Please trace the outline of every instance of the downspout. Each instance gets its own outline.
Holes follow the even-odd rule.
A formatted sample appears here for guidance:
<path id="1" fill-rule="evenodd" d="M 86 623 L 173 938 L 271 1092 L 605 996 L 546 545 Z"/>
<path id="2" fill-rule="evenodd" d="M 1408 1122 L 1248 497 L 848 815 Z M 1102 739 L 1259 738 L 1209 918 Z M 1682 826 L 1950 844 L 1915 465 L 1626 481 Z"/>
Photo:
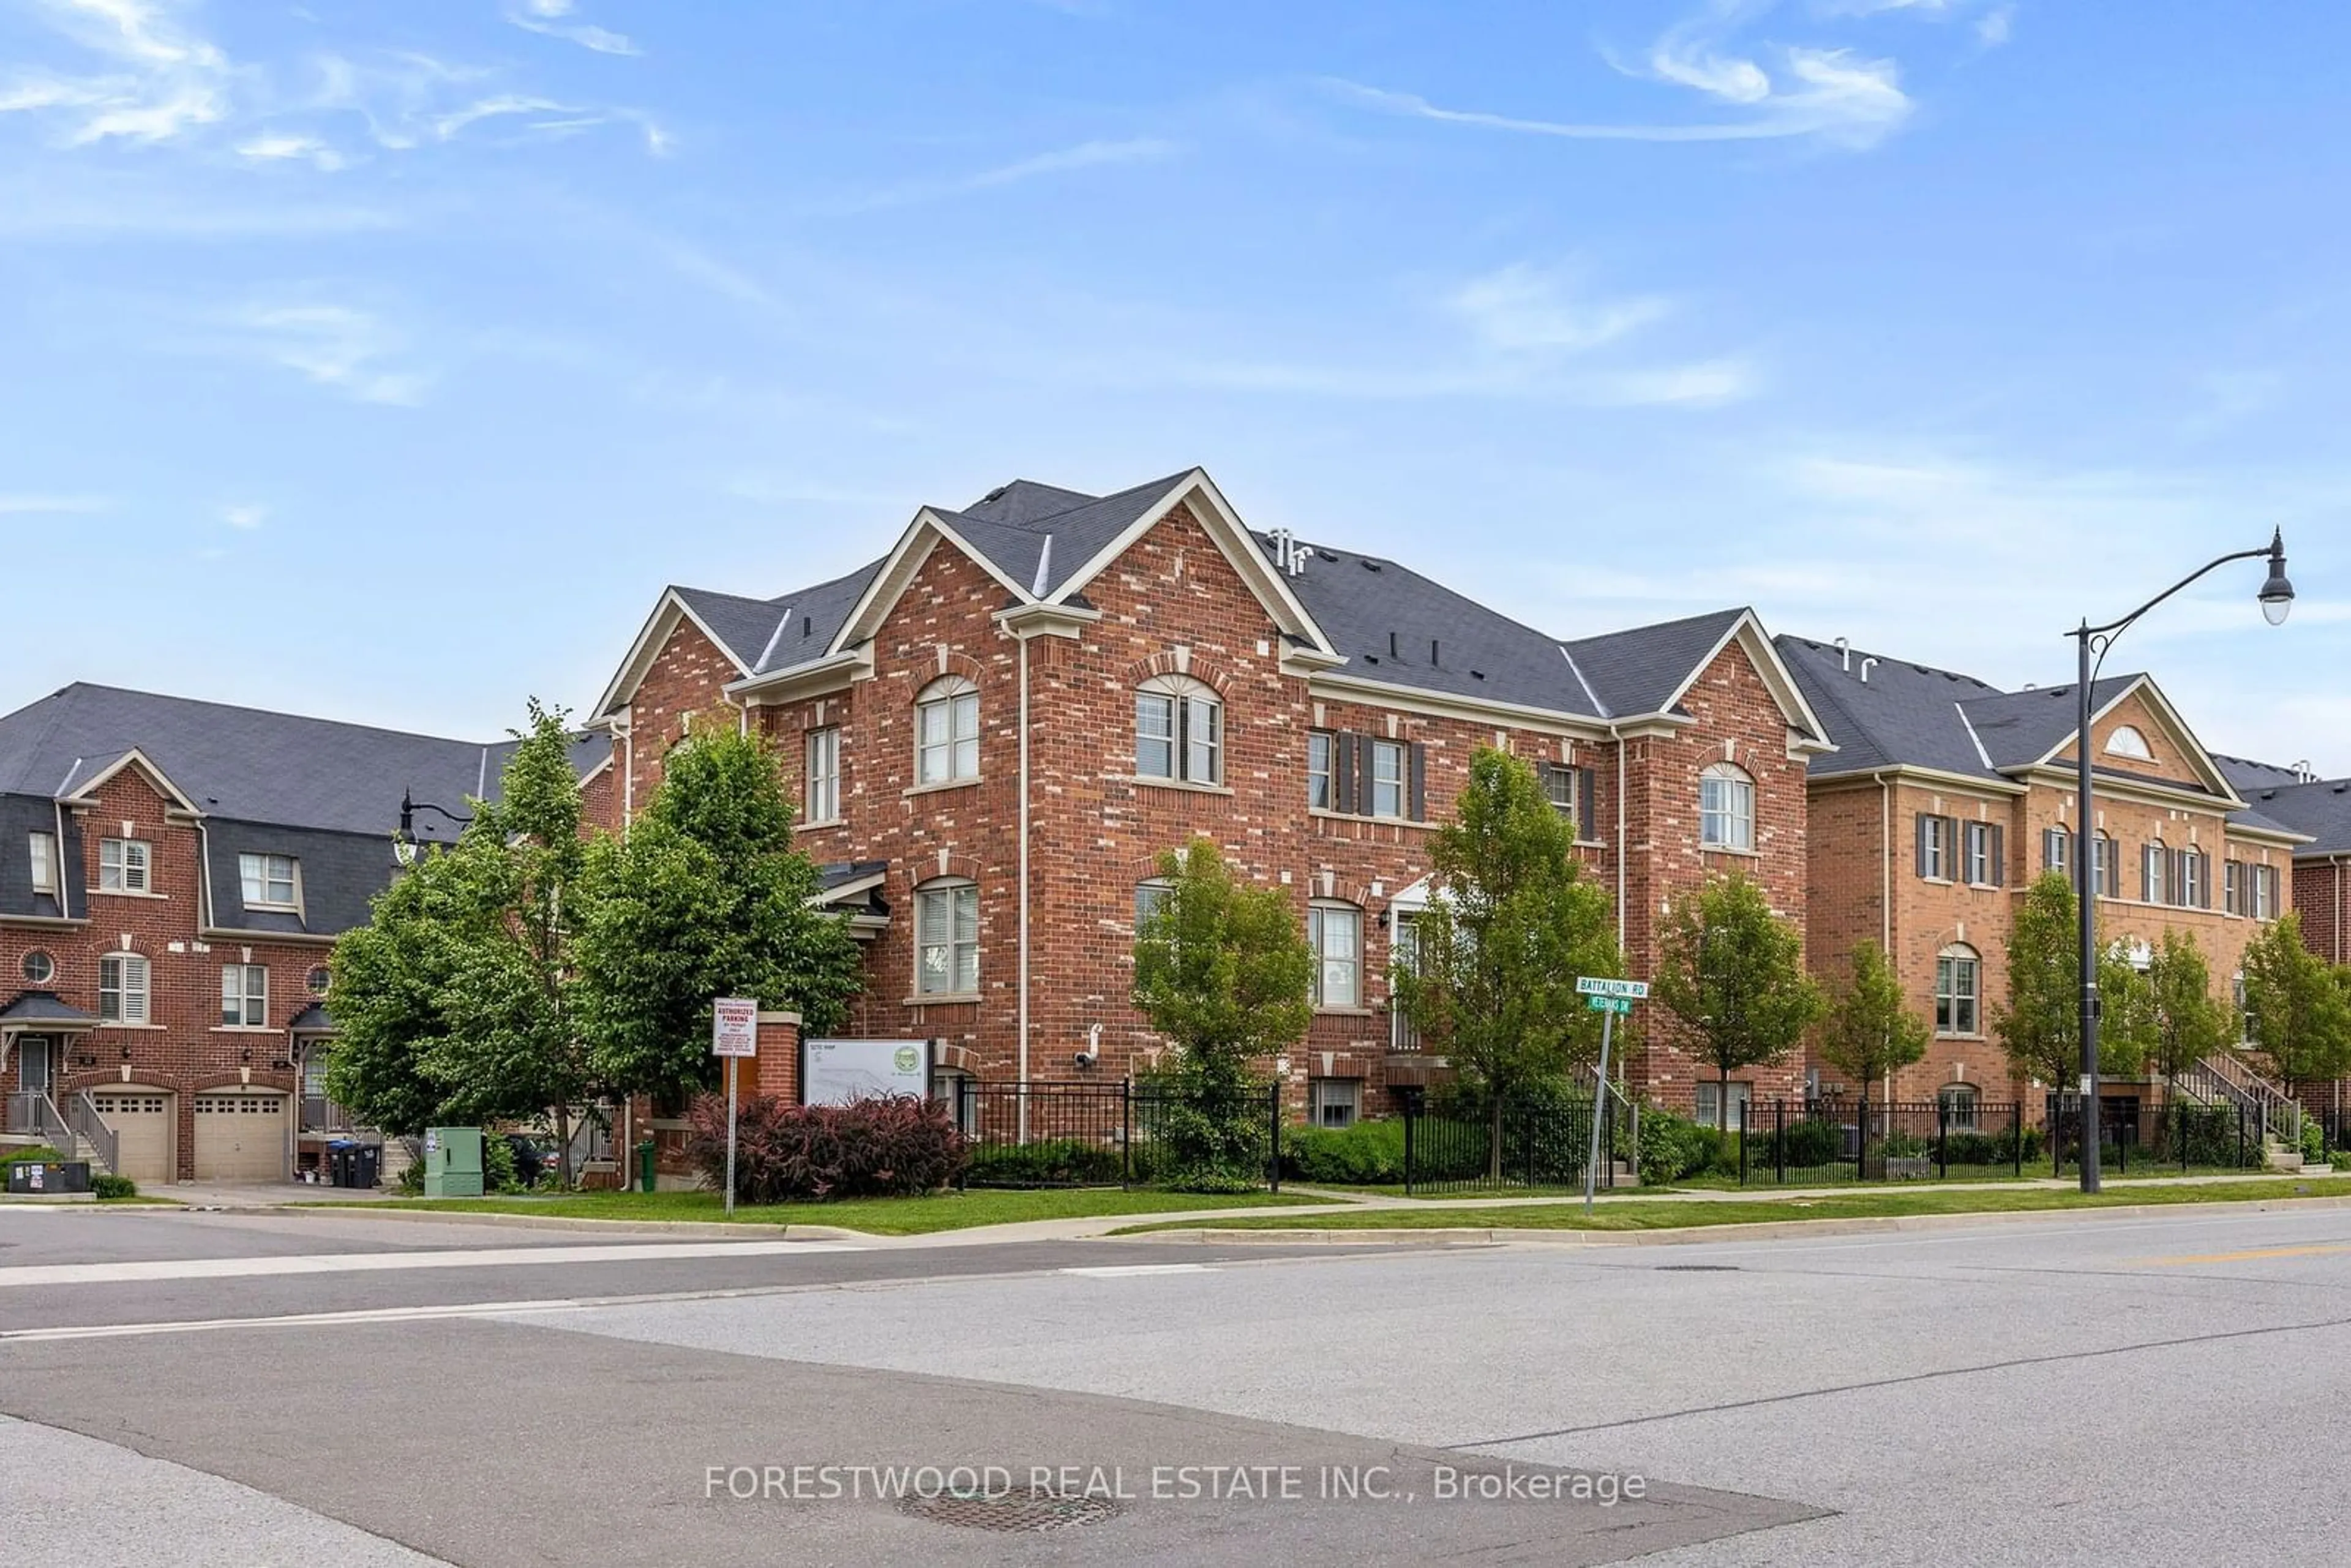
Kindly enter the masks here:
<path id="1" fill-rule="evenodd" d="M 1628 844 L 1627 831 L 1628 817 L 1626 798 L 1627 768 L 1624 741 L 1620 726 L 1613 722 L 1608 727 L 1608 733 L 1614 743 L 1618 759 L 1616 845 L 1616 912 L 1620 954 L 1626 942 L 1628 932 L 1626 907 Z"/>
<path id="2" fill-rule="evenodd" d="M 1030 926 L 1030 696 L 1028 636 L 1019 634 L 1019 800 L 1017 1034 L 1018 1077 L 1024 1089 L 1019 1099 L 1018 1139 L 1024 1145 L 1028 1140 L 1028 1095 L 1025 1089 L 1029 1078 L 1030 1019 L 1029 1007 Z"/>
<path id="3" fill-rule="evenodd" d="M 1882 809 L 1881 883 L 1882 947 L 1892 963 L 1892 940 L 1891 895 L 1893 873 L 1893 859 L 1891 828 L 1891 786 L 1889 777 L 1882 772 L 1877 776 L 1881 788 Z"/>

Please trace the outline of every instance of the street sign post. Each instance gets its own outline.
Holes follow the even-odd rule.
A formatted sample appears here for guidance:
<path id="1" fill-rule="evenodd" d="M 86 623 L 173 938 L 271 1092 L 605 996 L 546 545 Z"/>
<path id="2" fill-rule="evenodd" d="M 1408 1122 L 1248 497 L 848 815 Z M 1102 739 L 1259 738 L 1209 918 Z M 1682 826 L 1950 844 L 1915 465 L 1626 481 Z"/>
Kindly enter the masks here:
<path id="1" fill-rule="evenodd" d="M 755 998 L 724 998 L 714 999 L 712 1054 L 724 1060 L 726 1083 L 727 1124 L 724 1212 L 731 1217 L 735 1209 L 736 1186 L 737 1102 L 737 1061 L 756 1057 L 758 1003 Z"/>
<path id="2" fill-rule="evenodd" d="M 1598 977 L 1578 977 L 1577 990 L 1587 998 L 1587 1007 L 1603 1014 L 1603 1047 L 1597 1071 L 1585 1180 L 1584 1208 L 1589 1215 L 1593 1203 L 1604 1106 L 1609 1090 L 1608 1073 L 1614 1019 L 1621 1014 L 1629 1015 L 1635 1001 L 1647 998 L 1649 985 L 1643 981 Z"/>

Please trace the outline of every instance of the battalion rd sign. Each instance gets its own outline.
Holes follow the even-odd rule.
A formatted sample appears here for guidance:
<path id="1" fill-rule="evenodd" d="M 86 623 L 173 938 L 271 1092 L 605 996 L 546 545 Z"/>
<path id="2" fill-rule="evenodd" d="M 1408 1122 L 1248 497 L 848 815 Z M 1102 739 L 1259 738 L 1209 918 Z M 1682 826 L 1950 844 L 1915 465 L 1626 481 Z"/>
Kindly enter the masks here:
<path id="1" fill-rule="evenodd" d="M 1577 982 L 1577 992 L 1590 997 L 1625 998 L 1630 1000 L 1646 999 L 1649 992 L 1648 983 L 1643 981 L 1592 977 L 1580 977 Z"/>
<path id="2" fill-rule="evenodd" d="M 718 998 L 714 1001 L 712 1055 L 718 1057 L 756 1058 L 758 1002 L 754 998 Z"/>

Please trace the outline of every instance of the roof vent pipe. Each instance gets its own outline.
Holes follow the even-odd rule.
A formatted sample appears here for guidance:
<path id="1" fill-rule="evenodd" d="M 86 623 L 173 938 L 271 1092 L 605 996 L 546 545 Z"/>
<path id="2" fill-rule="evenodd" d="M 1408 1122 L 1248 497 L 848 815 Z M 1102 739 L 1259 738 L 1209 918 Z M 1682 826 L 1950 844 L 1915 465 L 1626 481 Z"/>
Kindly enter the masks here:
<path id="1" fill-rule="evenodd" d="M 1392 630 L 1388 639 L 1388 655 L 1393 659 L 1400 658 L 1399 639 L 1399 633 Z"/>
<path id="2" fill-rule="evenodd" d="M 1440 663 L 1440 645 L 1438 640 L 1432 638 L 1430 642 L 1430 651 L 1429 661 L 1432 667 L 1437 667 Z"/>
<path id="3" fill-rule="evenodd" d="M 1859 672 L 1859 678 L 1863 684 L 1867 684 L 1871 669 L 1881 661 L 1876 656 L 1865 656 L 1861 662 Z"/>
<path id="4" fill-rule="evenodd" d="M 1834 644 L 1841 657 L 1843 672 L 1851 674 L 1852 661 L 1852 650 L 1850 638 L 1840 637 L 1835 639 Z"/>

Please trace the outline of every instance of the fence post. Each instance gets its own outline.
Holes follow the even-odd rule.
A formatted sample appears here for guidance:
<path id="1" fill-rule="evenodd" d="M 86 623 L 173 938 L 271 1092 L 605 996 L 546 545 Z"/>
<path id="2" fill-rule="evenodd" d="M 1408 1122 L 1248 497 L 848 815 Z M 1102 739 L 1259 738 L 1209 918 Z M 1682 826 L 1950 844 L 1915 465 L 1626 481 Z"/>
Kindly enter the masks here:
<path id="1" fill-rule="evenodd" d="M 1418 1109 L 1418 1094 L 1408 1093 L 1403 1108 L 1404 1173 L 1404 1192 L 1407 1197 L 1414 1196 L 1416 1171 L 1416 1129 Z"/>
<path id="2" fill-rule="evenodd" d="M 1776 1184 L 1784 1186 L 1786 1179 L 1785 1119 L 1786 1100 L 1782 1098 L 1774 1101 L 1775 1110 L 1773 1148 Z"/>
<path id="3" fill-rule="evenodd" d="M 1866 1181 L 1866 1147 L 1868 1140 L 1868 1124 L 1869 1103 L 1865 1080 L 1861 1088 L 1857 1109 L 1856 1130 L 1855 1181 Z"/>
<path id="4" fill-rule="evenodd" d="M 2022 1161 L 2022 1100 L 2021 1092 L 2011 1105 L 2011 1147 L 2015 1176 L 2021 1179 Z"/>
<path id="5" fill-rule="evenodd" d="M 2128 1142 L 2126 1136 L 2126 1124 L 2119 1117 L 2111 1123 L 2115 1129 L 2116 1157 L 2116 1170 L 2118 1175 L 2127 1175 Z M 2107 1119 L 2101 1116 L 2101 1127 L 2109 1124 Z"/>
<path id="6" fill-rule="evenodd" d="M 1742 1187 L 1748 1184 L 1749 1173 L 1749 1116 L 1751 1106 L 1751 1101 L 1743 1100 L 1739 1103 L 1740 1122 L 1740 1144 L 1739 1179 Z"/>
<path id="7" fill-rule="evenodd" d="M 2246 1119 L 2244 1105 L 2240 1102 L 2237 1105 L 2237 1117 L 2238 1128 L 2236 1168 L 2241 1170 L 2246 1167 Z"/>
<path id="8" fill-rule="evenodd" d="M 1270 1126 L 1269 1184 L 1270 1192 L 1277 1194 L 1280 1191 L 1280 1166 L 1283 1113 L 1281 1082 L 1277 1078 L 1269 1088 Z"/>
<path id="9" fill-rule="evenodd" d="M 1133 1080 L 1130 1076 L 1122 1078 L 1122 1126 L 1121 1142 L 1122 1162 L 1122 1186 L 1132 1186 L 1134 1178 L 1133 1146 Z"/>
<path id="10" fill-rule="evenodd" d="M 1949 1105 L 1939 1092 L 1937 1099 L 1938 1161 L 1939 1175 L 1942 1179 L 1949 1178 Z"/>

